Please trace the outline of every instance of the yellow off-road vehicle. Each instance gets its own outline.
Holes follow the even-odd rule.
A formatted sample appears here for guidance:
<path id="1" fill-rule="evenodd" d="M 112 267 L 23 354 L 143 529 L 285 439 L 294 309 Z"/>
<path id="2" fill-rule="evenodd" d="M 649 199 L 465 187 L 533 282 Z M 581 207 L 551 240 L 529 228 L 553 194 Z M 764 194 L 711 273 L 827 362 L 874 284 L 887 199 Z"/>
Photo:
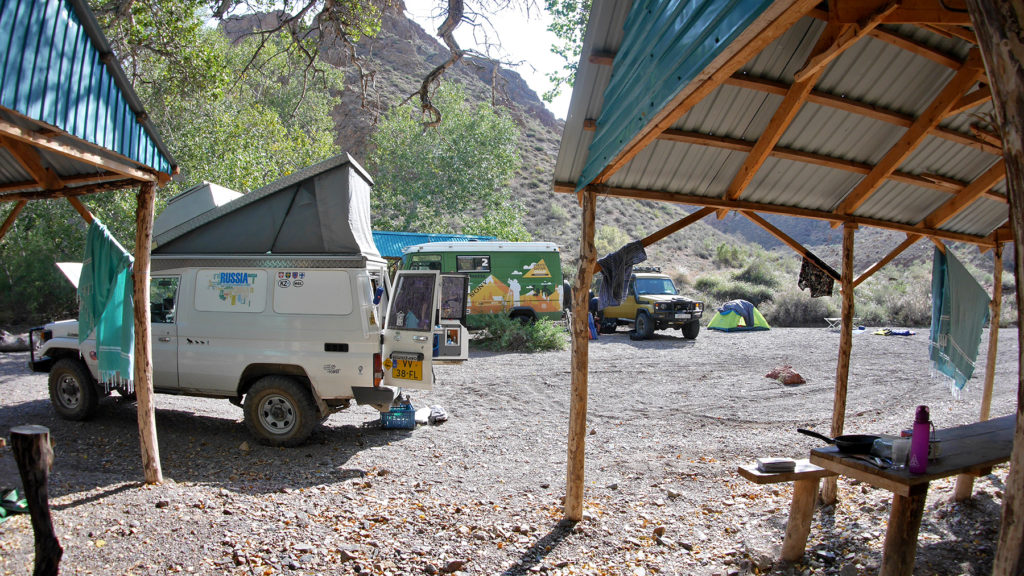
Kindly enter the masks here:
<path id="1" fill-rule="evenodd" d="M 669 276 L 660 272 L 660 268 L 653 267 L 647 268 L 636 267 L 629 281 L 625 298 L 618 306 L 607 307 L 597 313 L 600 333 L 613 333 L 619 325 L 633 325 L 632 339 L 645 339 L 650 337 L 654 331 L 669 328 L 679 328 L 686 339 L 694 339 L 698 336 L 704 303 L 680 295 L 678 290 Z"/>

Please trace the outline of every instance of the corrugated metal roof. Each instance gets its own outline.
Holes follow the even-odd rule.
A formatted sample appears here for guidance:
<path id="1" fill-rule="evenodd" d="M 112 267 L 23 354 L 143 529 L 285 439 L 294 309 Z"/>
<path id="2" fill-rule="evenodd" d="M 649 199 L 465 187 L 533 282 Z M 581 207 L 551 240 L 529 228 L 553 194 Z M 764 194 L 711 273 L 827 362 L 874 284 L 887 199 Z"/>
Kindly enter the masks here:
<path id="1" fill-rule="evenodd" d="M 422 244 L 442 242 L 492 241 L 495 237 L 487 236 L 429 233 L 417 233 L 393 231 L 372 231 L 373 240 L 383 258 L 401 258 L 408 247 Z"/>
<path id="2" fill-rule="evenodd" d="M 812 99 L 805 101 L 737 201 L 727 201 L 726 194 L 752 148 L 771 121 L 796 73 L 803 68 L 825 26 L 821 10 L 803 17 L 737 69 L 732 79 L 719 84 L 655 139 L 600 183 L 618 196 L 666 198 L 664 192 L 675 193 L 692 205 L 707 197 L 707 205 L 784 212 L 800 209 L 816 211 L 808 216 L 843 219 L 907 230 L 1000 160 L 997 149 L 972 133 L 972 125 L 993 108 L 989 101 L 944 119 L 940 128 L 953 134 L 932 132 L 901 159 L 895 173 L 849 215 L 833 213 L 845 198 L 906 134 L 909 126 L 940 94 L 974 46 L 959 38 L 909 24 L 883 24 L 830 61 L 815 85 Z M 660 108 L 708 77 L 721 60 L 711 61 L 761 13 L 777 13 L 797 5 L 813 9 L 812 3 L 787 0 L 772 2 L 649 1 L 636 3 L 595 0 L 556 166 L 554 179 L 559 189 L 580 189 L 594 178 L 644 130 L 651 130 L 651 118 L 666 112 Z M 949 238 L 989 242 L 983 239 L 1008 221 L 1007 203 L 983 197 L 934 231 Z M 588 58 L 597 51 L 616 55 L 611 66 Z M 727 39 L 709 47 L 709 36 Z M 1004 191 L 1002 181 L 991 190 Z"/>
<path id="3" fill-rule="evenodd" d="M 81 140 L 114 152 L 137 163 L 167 174 L 173 174 L 175 161 L 165 148 L 147 118 L 142 105 L 120 67 L 97 23 L 83 0 L 3 0 L 0 8 L 0 105 L 25 117 L 45 123 Z"/>

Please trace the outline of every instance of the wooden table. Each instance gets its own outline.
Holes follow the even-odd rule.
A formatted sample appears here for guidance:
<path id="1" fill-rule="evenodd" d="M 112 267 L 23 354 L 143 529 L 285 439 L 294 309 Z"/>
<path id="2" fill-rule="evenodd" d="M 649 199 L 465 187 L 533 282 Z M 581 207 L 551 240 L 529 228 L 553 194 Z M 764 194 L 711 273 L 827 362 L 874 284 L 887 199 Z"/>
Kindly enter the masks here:
<path id="1" fill-rule="evenodd" d="M 988 474 L 993 466 L 1009 460 L 1014 439 L 1015 417 L 1011 415 L 978 423 L 935 431 L 935 437 L 940 443 L 939 459 L 929 462 L 926 474 L 912 474 L 906 469 L 880 469 L 864 461 L 842 454 L 834 447 L 811 449 L 810 462 L 831 471 L 893 492 L 893 499 L 883 552 L 880 576 L 908 576 L 912 574 L 917 544 L 917 539 L 926 499 L 928 487 L 931 480 L 962 474 L 980 476 Z"/>

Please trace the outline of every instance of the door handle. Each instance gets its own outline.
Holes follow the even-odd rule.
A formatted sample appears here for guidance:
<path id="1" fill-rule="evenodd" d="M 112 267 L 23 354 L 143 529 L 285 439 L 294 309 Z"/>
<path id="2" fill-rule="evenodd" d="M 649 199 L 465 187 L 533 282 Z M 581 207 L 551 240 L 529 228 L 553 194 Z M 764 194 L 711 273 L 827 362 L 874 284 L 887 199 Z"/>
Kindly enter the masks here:
<path id="1" fill-rule="evenodd" d="M 168 343 L 172 340 L 171 339 L 170 337 L 159 337 L 158 340 L 159 341 L 161 342 Z"/>
<path id="2" fill-rule="evenodd" d="M 419 342 L 426 342 L 428 338 L 427 336 L 413 336 L 413 340 Z"/>

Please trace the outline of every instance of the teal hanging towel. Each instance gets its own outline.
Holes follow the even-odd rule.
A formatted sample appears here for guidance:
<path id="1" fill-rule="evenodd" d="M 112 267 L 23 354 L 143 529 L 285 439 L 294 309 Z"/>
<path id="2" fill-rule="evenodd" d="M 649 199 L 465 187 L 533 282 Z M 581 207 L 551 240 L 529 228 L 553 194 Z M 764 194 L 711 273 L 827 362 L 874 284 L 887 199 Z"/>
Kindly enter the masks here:
<path id="1" fill-rule="evenodd" d="M 990 300 L 986 292 L 948 248 L 945 253 L 936 248 L 933 261 L 932 298 L 932 316 L 929 347 L 931 361 L 936 369 L 952 379 L 951 389 L 957 398 L 974 372 L 983 327 L 988 318 Z"/>
<path id="2" fill-rule="evenodd" d="M 78 290 L 79 298 L 79 342 L 83 343 L 94 329 L 96 334 L 97 357 L 100 379 L 107 388 L 113 385 L 132 390 L 134 335 L 133 287 L 132 272 L 133 258 L 117 241 L 100 221 L 95 218 L 89 228 Z"/>

